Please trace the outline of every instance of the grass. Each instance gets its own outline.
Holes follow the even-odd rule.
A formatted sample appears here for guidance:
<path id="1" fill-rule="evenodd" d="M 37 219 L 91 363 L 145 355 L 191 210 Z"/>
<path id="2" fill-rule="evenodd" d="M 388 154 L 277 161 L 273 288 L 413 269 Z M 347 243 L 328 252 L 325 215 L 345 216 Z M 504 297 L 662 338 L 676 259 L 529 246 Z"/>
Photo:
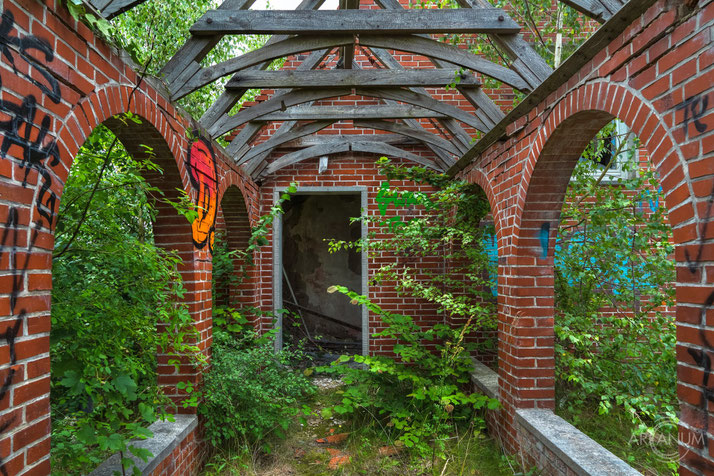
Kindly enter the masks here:
<path id="1" fill-rule="evenodd" d="M 434 460 L 414 457 L 403 448 L 392 446 L 384 433 L 368 422 L 344 421 L 336 417 L 326 418 L 320 415 L 321 410 L 340 401 L 339 384 L 324 378 L 318 393 L 307 403 L 315 412 L 302 422 L 296 418 L 288 432 L 286 440 L 275 440 L 268 442 L 269 446 L 253 447 L 239 444 L 215 451 L 205 468 L 205 476 L 290 476 L 377 475 L 389 476 L 454 475 L 503 476 L 517 474 L 511 461 L 504 456 L 495 441 L 483 432 L 468 430 L 453 436 L 447 444 L 446 460 Z M 350 457 L 349 461 L 337 468 L 329 467 L 332 456 L 328 451 L 328 447 Z M 343 442 L 324 445 L 316 443 L 315 439 L 347 432 L 348 436 Z"/>
<path id="2" fill-rule="evenodd" d="M 562 409 L 557 409 L 556 413 L 614 454 L 625 461 L 646 476 L 668 475 L 677 474 L 678 462 L 678 456 L 663 457 L 662 455 L 677 455 L 677 436 L 675 428 L 674 434 L 656 435 L 654 439 L 648 438 L 648 435 L 636 436 L 636 428 L 625 411 L 616 407 L 606 414 L 599 415 L 596 408 Z M 652 441 L 657 442 L 653 449 Z"/>

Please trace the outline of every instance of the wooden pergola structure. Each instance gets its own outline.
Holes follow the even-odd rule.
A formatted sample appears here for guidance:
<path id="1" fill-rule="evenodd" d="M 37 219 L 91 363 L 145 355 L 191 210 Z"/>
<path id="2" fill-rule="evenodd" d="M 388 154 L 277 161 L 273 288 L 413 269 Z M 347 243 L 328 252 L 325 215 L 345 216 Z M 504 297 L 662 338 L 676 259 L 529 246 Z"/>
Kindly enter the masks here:
<path id="1" fill-rule="evenodd" d="M 325 0 L 303 0 L 295 10 L 277 11 L 249 10 L 255 0 L 226 0 L 218 9 L 206 12 L 190 29 L 191 37 L 161 71 L 173 98 L 179 99 L 223 77 L 231 76 L 222 94 L 200 120 L 200 124 L 214 140 L 241 128 L 225 151 L 255 179 L 307 159 L 348 151 L 365 152 L 405 158 L 440 171 L 448 171 L 473 145 L 472 136 L 464 129 L 464 125 L 486 134 L 504 118 L 504 113 L 483 90 L 478 75 L 490 77 L 519 91 L 530 92 L 550 76 L 553 71 L 544 60 L 520 35 L 521 27 L 502 9 L 494 8 L 485 0 L 457 0 L 460 9 L 404 9 L 398 0 L 376 0 L 379 10 L 359 10 L 359 0 L 340 0 L 339 10 L 318 10 Z M 200 63 L 224 36 L 237 34 L 273 34 L 263 47 L 205 68 Z M 309 136 L 339 121 L 351 120 L 356 127 L 392 132 L 354 139 L 342 136 L 314 136 L 320 138 L 303 142 L 304 147 L 269 163 L 267 159 L 277 147 Z M 438 41 L 431 36 L 455 33 L 484 34 L 511 61 L 508 67 L 492 62 L 457 46 Z M 601 22 L 608 21 L 626 2 L 622 0 L 563 0 L 565 4 Z M 109 19 L 139 4 L 144 0 L 91 0 L 91 5 L 103 16 Z M 467 111 L 433 97 L 425 88 L 445 88 L 454 86 L 476 111 Z M 314 105 L 321 100 L 354 94 L 379 99 L 380 105 L 355 107 Z M 277 92 L 269 99 L 231 114 L 233 108 L 249 89 L 273 89 Z M 405 69 L 389 51 L 401 51 L 428 58 L 434 67 L 429 69 Z M 416 141 L 432 151 L 435 159 L 431 160 L 393 146 L 395 135 Z M 294 70 L 267 71 L 273 60 L 310 52 Z M 372 54 L 381 68 L 363 69 L 354 61 L 356 45 Z M 251 142 L 267 124 L 274 121 L 283 123 L 267 141 L 251 146 Z M 333 69 L 319 69 L 328 54 L 335 49 L 339 50 L 339 60 Z M 441 134 L 429 131 L 420 121 L 423 117 L 436 121 Z"/>

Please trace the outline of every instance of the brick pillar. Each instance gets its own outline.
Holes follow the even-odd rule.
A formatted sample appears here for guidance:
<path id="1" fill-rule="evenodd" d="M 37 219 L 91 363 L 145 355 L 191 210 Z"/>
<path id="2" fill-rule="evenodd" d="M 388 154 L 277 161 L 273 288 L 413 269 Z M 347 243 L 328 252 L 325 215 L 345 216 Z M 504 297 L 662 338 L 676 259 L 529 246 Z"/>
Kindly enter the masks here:
<path id="1" fill-rule="evenodd" d="M 540 154 L 529 183 L 520 223 L 514 231 L 514 245 L 499 251 L 499 371 L 499 380 L 505 419 L 502 436 L 508 451 L 516 451 L 518 446 L 513 421 L 515 408 L 540 408 L 555 409 L 554 327 L 554 249 L 564 197 L 574 167 L 586 146 L 595 135 L 613 117 L 606 113 L 590 112 L 583 113 L 565 121 L 551 136 Z"/>

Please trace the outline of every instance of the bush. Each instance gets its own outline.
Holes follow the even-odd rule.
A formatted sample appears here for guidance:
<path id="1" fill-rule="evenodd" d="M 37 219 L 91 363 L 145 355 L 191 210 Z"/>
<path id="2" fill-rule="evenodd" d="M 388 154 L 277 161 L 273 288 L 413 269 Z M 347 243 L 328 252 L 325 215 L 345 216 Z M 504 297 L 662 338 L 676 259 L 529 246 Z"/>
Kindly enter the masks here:
<path id="1" fill-rule="evenodd" d="M 205 402 L 199 407 L 199 413 L 205 417 L 205 436 L 213 446 L 220 446 L 232 440 L 252 445 L 266 443 L 267 438 L 273 435 L 282 438 L 294 416 L 302 410 L 297 405 L 300 398 L 314 393 L 314 387 L 302 371 L 293 369 L 292 365 L 304 358 L 300 351 L 284 349 L 276 353 L 273 342 L 274 334 L 269 333 L 259 337 L 253 330 L 242 330 L 238 334 L 216 328 L 213 339 L 212 367 L 206 376 L 202 393 Z"/>
<path id="2" fill-rule="evenodd" d="M 323 412 L 323 416 L 330 417 L 333 411 L 341 415 L 365 416 L 386 432 L 390 440 L 396 439 L 421 456 L 443 456 L 447 441 L 459 424 L 471 424 L 476 431 L 485 428 L 485 421 L 476 411 L 482 408 L 496 408 L 499 402 L 482 395 L 468 392 L 472 363 L 463 343 L 464 334 L 469 331 L 468 327 L 454 327 L 444 324 L 438 324 L 425 330 L 421 329 L 410 316 L 387 312 L 367 299 L 341 286 L 336 286 L 329 291 L 338 291 L 346 295 L 357 305 L 366 305 L 387 327 L 374 335 L 399 341 L 394 347 L 395 357 L 379 356 L 343 355 L 329 367 L 324 367 L 319 370 L 341 375 L 346 388 L 339 404 Z M 352 361 L 359 366 L 348 366 Z"/>

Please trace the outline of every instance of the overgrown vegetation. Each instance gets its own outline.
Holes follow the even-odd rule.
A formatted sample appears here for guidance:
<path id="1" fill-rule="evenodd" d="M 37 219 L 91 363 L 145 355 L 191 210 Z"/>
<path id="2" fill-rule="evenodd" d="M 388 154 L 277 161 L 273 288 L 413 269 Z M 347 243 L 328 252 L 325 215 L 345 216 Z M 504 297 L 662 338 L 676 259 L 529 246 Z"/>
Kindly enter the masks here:
<path id="1" fill-rule="evenodd" d="M 200 395 L 202 402 L 198 411 L 205 419 L 206 437 L 215 448 L 230 448 L 253 455 L 270 451 L 271 441 L 285 437 L 285 432 L 297 414 L 310 411 L 297 405 L 298 400 L 312 394 L 315 390 L 299 367 L 305 363 L 306 357 L 300 348 L 275 350 L 274 344 L 275 330 L 259 336 L 247 318 L 261 315 L 255 308 L 242 306 L 238 303 L 229 304 L 230 287 L 238 286 L 246 276 L 246 269 L 253 264 L 252 257 L 255 250 L 268 243 L 265 237 L 274 217 L 283 213 L 282 205 L 297 189 L 293 183 L 281 198 L 253 229 L 246 250 L 230 250 L 220 234 L 214 246 L 214 271 L 213 278 L 214 300 L 213 342 L 211 368 L 207 374 Z M 241 263 L 237 268 L 236 261 Z"/>
<path id="2" fill-rule="evenodd" d="M 158 169 L 151 160 L 137 161 L 130 156 L 107 128 L 99 126 L 79 151 L 65 186 L 57 227 L 53 271 L 51 354 L 52 374 L 52 467 L 55 474 L 79 474 L 101 462 L 110 453 L 121 452 L 125 458 L 129 452 L 144 458 L 150 455 L 131 446 L 130 439 L 152 436 L 146 427 L 170 410 L 169 401 L 163 397 L 156 380 L 156 349 L 192 354 L 197 350 L 191 345 L 190 316 L 186 308 L 176 304 L 185 293 L 177 267 L 180 258 L 155 246 L 153 241 L 152 222 L 156 214 L 153 202 L 160 194 L 142 178 L 142 172 Z M 172 333 L 157 333 L 158 322 L 170 324 Z"/>

